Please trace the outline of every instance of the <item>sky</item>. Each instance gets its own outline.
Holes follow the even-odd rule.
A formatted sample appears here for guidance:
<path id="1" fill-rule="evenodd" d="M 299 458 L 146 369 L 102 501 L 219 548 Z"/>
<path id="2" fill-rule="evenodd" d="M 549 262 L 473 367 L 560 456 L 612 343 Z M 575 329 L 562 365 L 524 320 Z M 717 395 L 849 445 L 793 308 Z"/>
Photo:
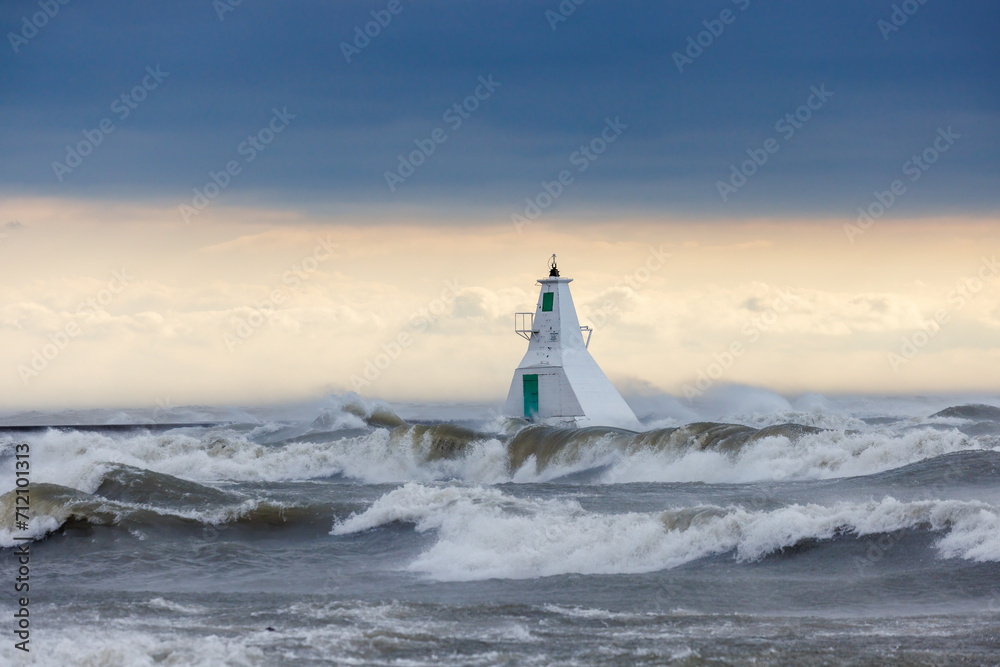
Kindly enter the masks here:
<path id="1" fill-rule="evenodd" d="M 532 309 L 548 256 L 555 252 L 572 285 L 582 322 L 595 327 L 592 353 L 623 393 L 688 397 L 734 382 L 790 393 L 920 393 L 1000 390 L 1000 283 L 995 266 L 1000 228 L 999 5 L 968 1 L 796 3 L 729 0 L 678 3 L 353 1 L 264 3 L 259 0 L 144 3 L 39 0 L 0 5 L 0 312 L 0 410 L 196 403 L 248 404 L 286 401 L 353 390 L 386 400 L 502 400 L 525 343 L 512 332 L 512 313 Z"/>

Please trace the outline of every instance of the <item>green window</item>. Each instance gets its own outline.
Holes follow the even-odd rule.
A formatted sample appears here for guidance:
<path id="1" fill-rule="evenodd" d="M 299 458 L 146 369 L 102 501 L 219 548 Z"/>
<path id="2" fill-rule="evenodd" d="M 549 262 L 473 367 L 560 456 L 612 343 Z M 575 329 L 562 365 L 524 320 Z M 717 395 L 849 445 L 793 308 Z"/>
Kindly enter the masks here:
<path id="1" fill-rule="evenodd" d="M 523 377 L 524 417 L 529 419 L 537 415 L 539 402 L 538 397 L 538 374 L 525 374 Z"/>
<path id="2" fill-rule="evenodd" d="M 542 305 L 542 309 L 545 313 L 553 310 L 554 293 L 549 292 L 543 294 Z"/>

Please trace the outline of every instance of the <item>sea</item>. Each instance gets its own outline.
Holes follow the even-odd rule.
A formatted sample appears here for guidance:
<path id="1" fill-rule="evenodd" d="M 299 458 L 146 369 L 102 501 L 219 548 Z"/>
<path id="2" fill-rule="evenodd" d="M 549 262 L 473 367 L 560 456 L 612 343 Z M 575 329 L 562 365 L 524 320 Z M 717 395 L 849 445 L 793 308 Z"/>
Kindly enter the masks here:
<path id="1" fill-rule="evenodd" d="M 629 398 L 645 429 L 638 433 L 608 428 L 559 429 L 501 417 L 493 405 L 466 403 L 393 403 L 350 395 L 269 408 L 192 407 L 16 413 L 0 418 L 0 663 L 7 665 L 87 665 L 1000 665 L 1000 396 L 781 396 L 765 390 L 735 387 L 692 402 L 656 395 Z"/>

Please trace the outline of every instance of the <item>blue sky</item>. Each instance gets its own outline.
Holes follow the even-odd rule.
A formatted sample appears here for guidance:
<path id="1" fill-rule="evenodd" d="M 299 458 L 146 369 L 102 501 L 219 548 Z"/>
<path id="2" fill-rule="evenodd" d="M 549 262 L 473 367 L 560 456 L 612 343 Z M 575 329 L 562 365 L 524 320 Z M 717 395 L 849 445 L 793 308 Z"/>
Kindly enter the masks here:
<path id="1" fill-rule="evenodd" d="M 504 218 L 566 167 L 578 147 L 599 135 L 606 118 L 620 117 L 629 128 L 574 182 L 573 195 L 555 202 L 564 211 L 644 212 L 695 219 L 774 217 L 804 219 L 847 216 L 900 176 L 903 162 L 932 144 L 938 128 L 952 126 L 962 137 L 890 214 L 901 217 L 997 213 L 1000 125 L 997 121 L 1000 8 L 996 3 L 928 0 L 885 40 L 877 22 L 891 19 L 894 3 L 881 1 L 818 3 L 714 0 L 709 2 L 666 3 L 586 1 L 553 30 L 545 12 L 558 10 L 559 2 L 411 2 L 348 64 L 340 46 L 389 2 L 268 2 L 245 0 L 221 18 L 210 0 L 167 3 L 69 2 L 15 53 L 8 34 L 0 51 L 0 188 L 5 194 L 179 203 L 234 157 L 241 142 L 268 124 L 273 108 L 286 109 L 297 117 L 226 189 L 221 200 L 334 212 L 343 206 L 468 212 L 485 220 Z M 413 176 L 391 193 L 383 175 L 438 126 L 449 135 Z M 723 202 L 715 184 L 771 136 L 781 147 L 737 193 Z M 112 118 L 116 130 L 60 183 L 51 165 L 104 118 Z M 442 120 L 443 113 L 475 91 L 478 77 L 492 75 L 501 85 L 454 131 Z M 775 131 L 775 123 L 807 101 L 811 86 L 822 86 L 834 94 L 787 140 Z M 142 82 L 147 65 L 170 73 L 123 121 L 111 110 L 112 101 Z M 726 9 L 734 20 L 680 73 L 673 56 Z M 40 11 L 37 2 L 4 2 L 0 19 L 5 34 L 21 32 L 22 18 Z"/>

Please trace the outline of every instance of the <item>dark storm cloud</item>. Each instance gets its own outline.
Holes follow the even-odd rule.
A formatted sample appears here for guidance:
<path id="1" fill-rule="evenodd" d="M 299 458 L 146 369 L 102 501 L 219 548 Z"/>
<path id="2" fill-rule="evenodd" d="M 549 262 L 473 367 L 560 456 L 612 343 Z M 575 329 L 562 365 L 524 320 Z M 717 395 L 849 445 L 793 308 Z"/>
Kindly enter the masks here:
<path id="1" fill-rule="evenodd" d="M 558 2 L 399 2 L 393 15 L 388 1 L 348 2 L 178 1 L 167 3 L 48 1 L 51 15 L 35 33 L 22 22 L 43 11 L 38 2 L 5 2 L 0 12 L 2 31 L 0 182 L 8 194 L 144 197 L 181 204 L 233 161 L 239 166 L 219 199 L 309 205 L 367 204 L 485 206 L 504 214 L 516 212 L 566 169 L 574 178 L 551 208 L 640 209 L 695 216 L 848 215 L 903 175 L 904 164 L 950 125 L 960 137 L 900 199 L 891 214 L 979 213 L 997 210 L 999 6 L 970 1 L 794 3 L 733 0 L 687 3 L 585 1 L 561 21 Z M 627 127 L 596 160 L 573 154 L 618 116 Z M 766 153 L 767 162 L 723 201 L 717 182 L 730 179 L 732 165 Z M 342 46 L 372 19 L 372 10 L 388 25 L 347 60 Z M 52 166 L 53 161 L 68 165 L 66 146 L 85 141 L 84 130 L 102 141 L 69 172 Z M 249 139 L 284 109 L 295 118 L 259 151 Z M 397 157 L 418 149 L 416 141 L 435 150 L 410 176 Z M 470 96 L 491 76 L 499 85 L 470 104 L 476 111 L 444 113 Z M 777 129 L 776 122 L 811 102 L 810 119 Z M 702 31 L 716 31 L 707 47 L 690 47 Z M 406 175 L 390 192 L 385 171 Z M 834 93 L 819 105 L 813 87 Z"/>

